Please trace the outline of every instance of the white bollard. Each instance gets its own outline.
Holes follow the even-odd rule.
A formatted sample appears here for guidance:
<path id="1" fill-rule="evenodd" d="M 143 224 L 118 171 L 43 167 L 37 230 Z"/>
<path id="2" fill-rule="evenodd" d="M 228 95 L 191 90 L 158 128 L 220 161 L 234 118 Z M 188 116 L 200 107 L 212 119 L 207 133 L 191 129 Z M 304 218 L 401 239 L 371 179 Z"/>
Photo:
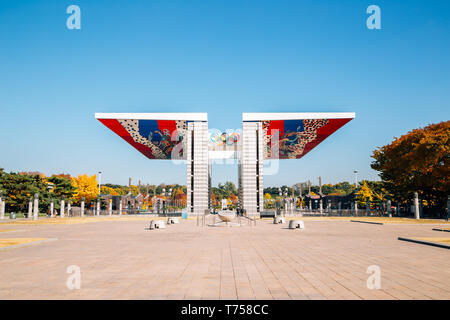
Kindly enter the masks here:
<path id="1" fill-rule="evenodd" d="M 304 229 L 304 222 L 301 220 L 291 220 L 289 223 L 289 229 Z"/>
<path id="2" fill-rule="evenodd" d="M 97 200 L 97 216 L 100 216 L 100 201 Z"/>
<path id="3" fill-rule="evenodd" d="M 110 199 L 109 202 L 109 216 L 112 216 L 112 199 Z"/>
<path id="4" fill-rule="evenodd" d="M 69 199 L 67 209 L 67 214 L 69 218 L 71 215 L 71 202 Z"/>
<path id="5" fill-rule="evenodd" d="M 120 198 L 119 207 L 119 215 L 123 214 L 122 213 L 122 201 Z"/>

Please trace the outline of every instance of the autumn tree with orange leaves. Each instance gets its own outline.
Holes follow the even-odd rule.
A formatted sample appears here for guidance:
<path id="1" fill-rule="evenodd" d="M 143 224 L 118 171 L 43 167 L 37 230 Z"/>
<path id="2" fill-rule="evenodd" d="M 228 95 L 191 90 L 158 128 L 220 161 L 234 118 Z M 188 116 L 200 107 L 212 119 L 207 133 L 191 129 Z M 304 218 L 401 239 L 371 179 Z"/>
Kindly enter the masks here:
<path id="1" fill-rule="evenodd" d="M 450 184 L 449 180 L 450 172 L 450 148 L 449 144 L 450 130 L 450 121 L 445 121 L 440 123 L 429 125 L 424 128 L 415 129 L 402 136 L 399 138 L 395 138 L 393 142 L 374 151 L 372 157 L 376 160 L 372 162 L 371 167 L 380 172 L 379 174 L 386 188 L 397 200 L 402 201 L 413 198 L 413 193 L 417 191 L 420 198 L 426 200 L 431 206 L 443 209 L 446 204 L 447 196 L 450 195 Z"/>

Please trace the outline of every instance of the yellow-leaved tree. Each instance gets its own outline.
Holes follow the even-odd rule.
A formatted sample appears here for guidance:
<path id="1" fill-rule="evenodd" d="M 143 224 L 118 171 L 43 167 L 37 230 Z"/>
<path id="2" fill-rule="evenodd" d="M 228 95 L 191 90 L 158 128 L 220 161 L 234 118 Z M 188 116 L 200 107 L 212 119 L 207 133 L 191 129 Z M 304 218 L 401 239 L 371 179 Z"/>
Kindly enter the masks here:
<path id="1" fill-rule="evenodd" d="M 119 194 L 116 190 L 110 187 L 105 186 L 101 186 L 101 194 L 107 195 L 118 196 Z"/>
<path id="2" fill-rule="evenodd" d="M 371 190 L 366 181 L 364 181 L 360 189 L 356 194 L 357 195 L 358 205 L 364 205 L 366 204 L 366 200 L 368 197 L 370 201 L 373 201 L 375 193 Z"/>
<path id="3" fill-rule="evenodd" d="M 93 200 L 97 198 L 99 191 L 97 183 L 97 179 L 96 175 L 91 176 L 85 175 L 78 175 L 78 177 L 72 177 L 72 184 L 76 189 L 74 196 L 75 203 L 80 203 L 83 196 L 86 202 L 88 203 Z"/>

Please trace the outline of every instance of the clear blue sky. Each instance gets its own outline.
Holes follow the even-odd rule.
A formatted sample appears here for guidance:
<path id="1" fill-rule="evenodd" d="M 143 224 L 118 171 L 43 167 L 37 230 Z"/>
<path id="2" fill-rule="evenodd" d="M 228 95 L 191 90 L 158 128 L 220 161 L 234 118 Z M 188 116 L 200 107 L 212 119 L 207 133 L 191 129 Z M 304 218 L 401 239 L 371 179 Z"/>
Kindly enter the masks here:
<path id="1" fill-rule="evenodd" d="M 0 166 L 9 171 L 40 171 L 46 173 L 92 174 L 103 170 L 103 182 L 126 184 L 129 176 L 144 183 L 186 183 L 185 168 L 166 161 L 150 161 L 93 118 L 95 112 L 208 112 L 210 128 L 226 129 L 241 127 L 241 112 L 356 112 L 356 118 L 300 160 L 282 160 L 279 175 L 265 177 L 265 186 L 290 184 L 311 179 L 314 183 L 321 174 L 324 182 L 353 181 L 353 170 L 358 169 L 360 179 L 377 179 L 377 173 L 370 168 L 371 151 L 414 128 L 450 119 L 450 1 L 377 1 L 327 1 L 321 0 L 299 1 L 229 0 L 93 1 L 0 1 Z M 216 165 L 213 169 L 213 184 L 237 179 L 237 166 Z M 381 7 L 382 30 L 368 30 L 366 8 L 373 3 Z M 68 30 L 66 9 L 71 3 L 81 7 L 81 30 Z"/>

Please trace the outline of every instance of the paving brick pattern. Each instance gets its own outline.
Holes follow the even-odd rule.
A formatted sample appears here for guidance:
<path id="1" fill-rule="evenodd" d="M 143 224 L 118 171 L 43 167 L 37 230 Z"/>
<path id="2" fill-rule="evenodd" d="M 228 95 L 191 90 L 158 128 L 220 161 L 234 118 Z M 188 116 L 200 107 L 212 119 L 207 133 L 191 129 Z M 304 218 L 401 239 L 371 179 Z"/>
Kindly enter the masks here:
<path id="1" fill-rule="evenodd" d="M 400 241 L 396 237 L 424 237 L 436 235 L 431 225 L 375 225 L 354 223 L 347 221 L 305 221 L 305 230 L 289 230 L 286 225 L 275 225 L 267 220 L 259 221 L 256 227 L 244 224 L 240 227 L 197 227 L 195 219 L 170 226 L 164 230 L 147 230 L 148 221 L 109 221 L 86 224 L 23 226 L 10 237 L 31 237 L 54 238 L 58 240 L 33 246 L 0 251 L 0 299 L 450 299 L 450 250 Z M 65 284 L 69 275 L 65 271 L 70 264 L 81 267 L 81 290 L 69 290 Z M 381 290 L 367 289 L 367 269 L 371 264 L 381 267 Z"/>

